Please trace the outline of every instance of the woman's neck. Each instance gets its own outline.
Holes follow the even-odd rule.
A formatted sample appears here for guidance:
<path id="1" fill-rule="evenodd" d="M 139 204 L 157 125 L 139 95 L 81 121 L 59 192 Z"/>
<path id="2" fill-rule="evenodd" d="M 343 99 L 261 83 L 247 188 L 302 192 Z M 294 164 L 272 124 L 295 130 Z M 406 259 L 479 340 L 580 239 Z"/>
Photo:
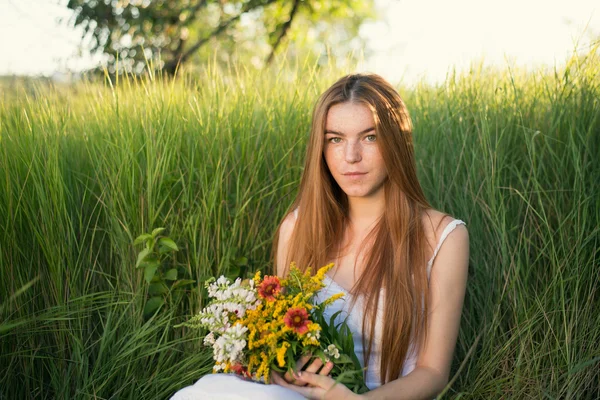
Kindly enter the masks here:
<path id="1" fill-rule="evenodd" d="M 349 219 L 354 231 L 363 231 L 363 230 L 373 226 L 376 221 L 383 215 L 385 204 L 385 199 L 382 192 L 378 195 L 373 197 L 348 197 L 349 213 Z"/>

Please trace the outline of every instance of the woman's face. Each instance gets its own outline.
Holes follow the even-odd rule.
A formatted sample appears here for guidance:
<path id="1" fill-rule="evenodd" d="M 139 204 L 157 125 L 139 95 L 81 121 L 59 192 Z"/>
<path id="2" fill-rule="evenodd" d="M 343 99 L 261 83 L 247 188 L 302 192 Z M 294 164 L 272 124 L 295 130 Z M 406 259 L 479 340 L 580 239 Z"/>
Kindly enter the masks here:
<path id="1" fill-rule="evenodd" d="M 373 116 L 369 108 L 363 104 L 347 102 L 332 106 L 327 115 L 325 132 L 324 155 L 326 163 L 335 180 L 348 197 L 373 197 L 383 193 L 383 185 L 387 177 L 387 173 L 377 141 Z"/>

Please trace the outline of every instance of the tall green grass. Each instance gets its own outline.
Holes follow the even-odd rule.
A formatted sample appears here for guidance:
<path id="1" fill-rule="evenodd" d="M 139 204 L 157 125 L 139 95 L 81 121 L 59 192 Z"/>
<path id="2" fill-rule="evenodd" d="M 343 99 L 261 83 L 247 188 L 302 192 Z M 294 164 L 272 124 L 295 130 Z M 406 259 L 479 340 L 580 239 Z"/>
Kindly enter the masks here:
<path id="1" fill-rule="evenodd" d="M 285 64 L 259 75 L 236 65 L 226 72 L 209 65 L 201 75 L 170 82 L 157 77 L 55 89 L 42 87 L 3 94 L 0 110 L 0 367 L 0 399 L 41 398 L 164 398 L 211 370 L 211 353 L 202 347 L 200 332 L 171 328 L 202 306 L 202 281 L 230 270 L 233 258 L 248 257 L 249 271 L 270 269 L 269 254 L 273 231 L 291 202 L 299 182 L 312 107 L 318 95 L 345 71 L 314 66 Z M 413 116 L 419 173 L 426 193 L 434 206 L 466 221 L 471 235 L 470 279 L 450 383 L 444 396 L 462 398 L 597 398 L 600 393 L 600 305 L 599 293 L 600 197 L 600 62 L 595 49 L 552 74 L 481 70 L 451 76 L 439 87 L 422 85 L 400 90 Z M 140 270 L 135 270 L 136 250 L 132 243 L 136 236 L 162 225 L 181 248 L 175 263 L 197 282 L 181 301 L 146 321 L 142 315 L 147 290 Z"/>

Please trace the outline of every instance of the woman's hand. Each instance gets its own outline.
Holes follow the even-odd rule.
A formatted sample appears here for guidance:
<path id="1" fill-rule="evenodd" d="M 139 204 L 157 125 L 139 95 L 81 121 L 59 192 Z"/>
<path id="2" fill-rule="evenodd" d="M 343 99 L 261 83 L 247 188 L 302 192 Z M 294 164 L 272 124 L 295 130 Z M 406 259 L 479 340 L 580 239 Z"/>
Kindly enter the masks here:
<path id="1" fill-rule="evenodd" d="M 317 357 L 305 370 L 307 372 L 314 373 L 318 373 L 319 375 L 328 376 L 334 365 L 330 360 L 324 365 L 320 358 Z M 312 358 L 312 354 L 308 354 L 303 356 L 297 360 L 296 365 L 295 371 L 301 371 L 304 367 L 310 360 Z M 282 378 L 288 383 L 294 384 L 298 386 L 306 386 L 308 383 L 302 383 L 296 382 L 296 378 L 287 371 Z M 282 376 L 278 374 L 280 377 Z"/>
<path id="2" fill-rule="evenodd" d="M 336 400 L 353 399 L 357 399 L 362 397 L 355 394 L 342 384 L 337 384 L 329 375 L 334 365 L 331 361 L 326 362 L 324 366 L 320 358 L 316 358 L 304 371 L 300 371 L 305 366 L 313 355 L 309 354 L 302 357 L 297 361 L 294 376 L 287 372 L 284 376 L 274 371 L 271 372 L 271 378 L 272 382 L 297 392 L 310 399 L 332 399 Z"/>
<path id="3" fill-rule="evenodd" d="M 361 399 L 364 397 L 354 393 L 341 383 L 336 383 L 333 379 L 328 376 L 305 371 L 299 371 L 298 373 L 294 373 L 295 383 L 291 384 L 287 382 L 277 373 L 273 372 L 271 376 L 273 382 L 296 392 L 309 399 L 316 400 L 350 400 Z"/>

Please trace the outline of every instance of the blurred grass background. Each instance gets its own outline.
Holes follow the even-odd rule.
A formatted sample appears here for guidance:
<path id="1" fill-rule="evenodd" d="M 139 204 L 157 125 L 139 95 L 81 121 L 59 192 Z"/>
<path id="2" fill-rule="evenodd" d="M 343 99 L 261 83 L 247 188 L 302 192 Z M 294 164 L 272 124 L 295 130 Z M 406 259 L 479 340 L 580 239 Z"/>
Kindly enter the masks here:
<path id="1" fill-rule="evenodd" d="M 236 64 L 225 70 L 215 64 L 179 80 L 129 77 L 103 84 L 84 82 L 72 87 L 29 85 L 2 92 L 0 117 L 0 399 L 59 399 L 163 399 L 212 370 L 211 351 L 202 347 L 201 332 L 172 328 L 203 307 L 202 282 L 210 276 L 231 272 L 234 259 L 247 256 L 249 273 L 257 269 L 270 272 L 270 247 L 275 228 L 291 202 L 299 182 L 312 108 L 319 94 L 347 71 L 310 64 L 285 64 L 258 74 Z M 564 69 L 552 73 L 481 69 L 449 76 L 443 85 L 399 88 L 413 119 L 419 176 L 433 206 L 467 222 L 471 239 L 470 279 L 450 382 L 442 398 L 506 398 L 595 399 L 600 397 L 600 304 L 599 294 L 600 240 L 600 62 L 597 49 L 571 60 Z M 162 225 L 180 247 L 173 264 L 196 283 L 181 300 L 147 320 L 142 315 L 147 289 L 141 270 L 135 270 L 137 249 L 132 245 L 135 237 Z"/>

